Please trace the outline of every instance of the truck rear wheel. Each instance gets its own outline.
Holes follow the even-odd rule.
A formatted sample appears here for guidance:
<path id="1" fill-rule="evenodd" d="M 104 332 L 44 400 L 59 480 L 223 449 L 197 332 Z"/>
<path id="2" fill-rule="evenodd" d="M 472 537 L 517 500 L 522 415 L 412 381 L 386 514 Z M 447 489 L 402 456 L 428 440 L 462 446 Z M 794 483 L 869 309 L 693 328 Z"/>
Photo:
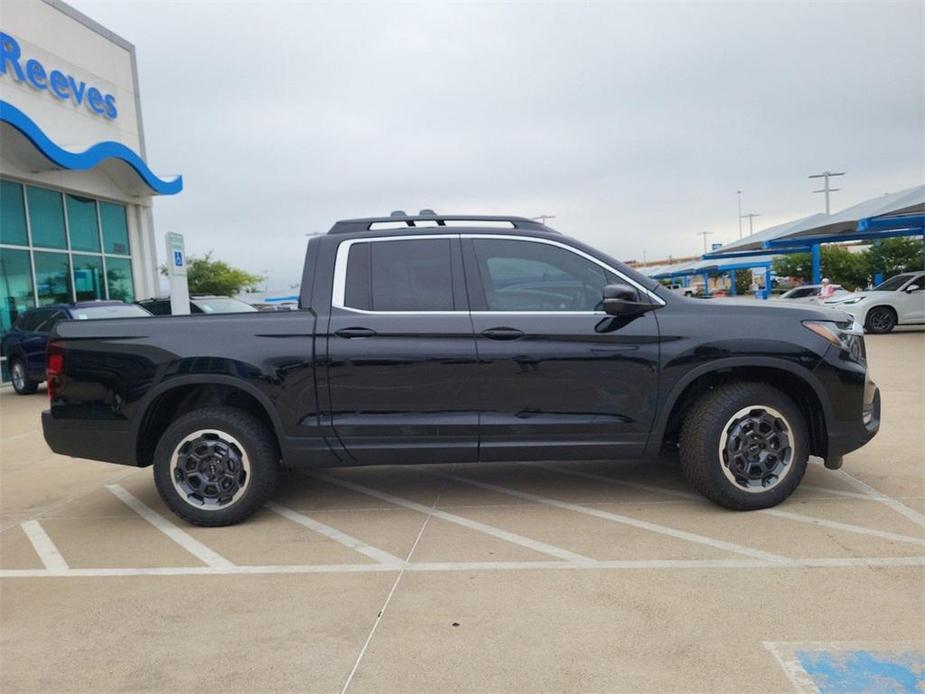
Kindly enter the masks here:
<path id="1" fill-rule="evenodd" d="M 809 453 L 809 437 L 803 415 L 793 401 L 776 389 L 766 384 L 742 382 L 722 385 L 702 396 L 692 407 L 683 423 L 680 438 L 680 457 L 682 469 L 690 484 L 702 494 L 724 507 L 737 510 L 749 510 L 771 507 L 789 497 L 799 484 L 805 472 Z"/>
<path id="2" fill-rule="evenodd" d="M 10 371 L 12 384 L 15 392 L 20 395 L 25 395 L 34 394 L 37 390 L 38 382 L 31 380 L 28 375 L 24 361 L 19 358 L 13 358 L 10 363 Z"/>
<path id="3" fill-rule="evenodd" d="M 278 477 L 279 455 L 275 440 L 263 422 L 244 410 L 228 407 L 215 407 L 195 410 L 180 417 L 170 425 L 159 440 L 154 456 L 154 476 L 159 495 L 175 514 L 193 524 L 203 526 L 221 526 L 235 524 L 247 518 L 263 506 L 275 489 Z"/>

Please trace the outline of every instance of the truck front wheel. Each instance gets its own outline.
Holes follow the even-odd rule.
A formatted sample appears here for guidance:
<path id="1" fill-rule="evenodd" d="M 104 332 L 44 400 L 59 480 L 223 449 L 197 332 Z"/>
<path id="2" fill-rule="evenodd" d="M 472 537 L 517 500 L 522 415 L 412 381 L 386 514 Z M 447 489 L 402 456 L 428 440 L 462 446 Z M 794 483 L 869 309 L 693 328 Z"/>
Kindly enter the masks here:
<path id="1" fill-rule="evenodd" d="M 766 384 L 743 382 L 722 385 L 703 395 L 694 405 L 683 422 L 680 439 L 680 458 L 683 471 L 690 484 L 702 494 L 724 507 L 739 510 L 749 510 L 771 507 L 786 499 L 798 486 L 805 472 L 809 453 L 809 438 L 804 417 L 794 402 L 778 390 Z"/>
<path id="2" fill-rule="evenodd" d="M 154 456 L 154 477 L 159 494 L 174 513 L 193 524 L 201 526 L 221 526 L 235 524 L 247 518 L 264 505 L 276 487 L 279 465 L 279 454 L 275 440 L 264 424 L 249 412 L 229 407 L 215 407 L 195 410 L 180 417 L 170 425 L 159 440 Z"/>

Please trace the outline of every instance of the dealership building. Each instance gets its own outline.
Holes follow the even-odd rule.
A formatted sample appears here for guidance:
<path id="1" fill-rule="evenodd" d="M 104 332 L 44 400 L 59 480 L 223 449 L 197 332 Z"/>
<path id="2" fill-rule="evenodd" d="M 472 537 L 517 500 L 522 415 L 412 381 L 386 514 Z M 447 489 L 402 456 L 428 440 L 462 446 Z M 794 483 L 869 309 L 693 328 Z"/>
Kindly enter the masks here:
<path id="1" fill-rule="evenodd" d="M 60 0 L 28 0 L 6 4 L 0 18 L 0 331 L 4 334 L 26 309 L 50 304 L 92 300 L 132 300 L 156 296 L 159 286 L 152 212 L 153 196 L 178 194 L 182 188 L 182 177 L 155 175 L 147 165 L 134 46 Z M 2 364 L 3 382 L 8 379 L 5 357 Z"/>

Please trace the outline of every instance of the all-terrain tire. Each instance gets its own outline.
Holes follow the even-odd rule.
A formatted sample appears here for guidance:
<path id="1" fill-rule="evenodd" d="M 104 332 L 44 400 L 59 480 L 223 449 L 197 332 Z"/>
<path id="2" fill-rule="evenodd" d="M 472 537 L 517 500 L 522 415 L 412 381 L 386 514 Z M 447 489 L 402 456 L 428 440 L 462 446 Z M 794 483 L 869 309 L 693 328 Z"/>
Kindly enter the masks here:
<path id="1" fill-rule="evenodd" d="M 751 510 L 771 507 L 786 499 L 798 486 L 806 470 L 809 452 L 809 434 L 803 413 L 791 399 L 770 385 L 756 382 L 736 382 L 722 385 L 701 396 L 690 409 L 683 421 L 680 438 L 680 461 L 685 477 L 698 492 L 722 506 L 736 510 Z M 785 432 L 784 439 L 792 449 L 787 464 L 776 478 L 769 477 L 768 488 L 763 488 L 761 480 L 752 482 L 756 487 L 748 487 L 748 480 L 737 477 L 733 467 L 726 459 L 729 450 L 721 446 L 724 439 L 741 432 L 740 424 L 762 412 Z"/>
<path id="2" fill-rule="evenodd" d="M 205 526 L 225 526 L 241 522 L 262 507 L 275 491 L 279 474 L 280 456 L 276 440 L 265 424 L 252 414 L 234 407 L 210 407 L 192 411 L 176 419 L 161 436 L 154 453 L 154 479 L 160 496 L 175 514 L 194 525 Z M 238 493 L 223 500 L 216 484 L 209 485 L 209 476 L 224 473 L 226 464 L 229 469 L 217 484 L 237 485 Z M 197 490 L 215 489 L 215 493 L 190 494 L 190 480 L 195 476 Z M 210 507 L 208 501 L 213 495 L 215 500 Z M 196 469 L 188 473 L 186 465 Z M 199 456 L 197 446 L 204 452 Z"/>

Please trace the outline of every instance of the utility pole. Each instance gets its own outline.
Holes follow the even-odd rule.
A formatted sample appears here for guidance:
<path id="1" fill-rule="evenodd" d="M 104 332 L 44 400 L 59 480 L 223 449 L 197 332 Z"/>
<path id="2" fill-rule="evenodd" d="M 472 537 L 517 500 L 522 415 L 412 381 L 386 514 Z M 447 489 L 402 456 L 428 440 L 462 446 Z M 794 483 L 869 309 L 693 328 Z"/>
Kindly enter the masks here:
<path id="1" fill-rule="evenodd" d="M 707 236 L 712 234 L 714 232 L 705 231 L 697 232 L 697 235 L 703 236 L 703 240 L 704 254 L 708 253 L 707 252 Z"/>
<path id="2" fill-rule="evenodd" d="M 532 218 L 532 219 L 541 223 L 545 225 L 547 220 L 551 219 L 555 219 L 557 217 L 554 215 L 548 215 L 544 214 Z"/>
<path id="3" fill-rule="evenodd" d="M 737 190 L 738 214 L 738 225 L 739 239 L 743 239 L 742 228 L 742 222 L 741 224 L 742 217 L 741 196 L 743 192 L 742 190 Z"/>
<path id="4" fill-rule="evenodd" d="M 750 213 L 740 216 L 740 218 L 749 218 L 749 234 L 752 235 L 753 233 L 753 218 L 762 215 L 759 213 Z"/>
<path id="5" fill-rule="evenodd" d="M 830 177 L 843 176 L 846 172 L 831 172 L 827 170 L 822 173 L 808 176 L 809 179 L 818 178 L 824 178 L 824 185 L 823 189 L 813 191 L 813 193 L 825 193 L 825 212 L 828 216 L 830 213 L 830 192 L 837 192 L 841 189 L 830 188 L 829 183 Z"/>

